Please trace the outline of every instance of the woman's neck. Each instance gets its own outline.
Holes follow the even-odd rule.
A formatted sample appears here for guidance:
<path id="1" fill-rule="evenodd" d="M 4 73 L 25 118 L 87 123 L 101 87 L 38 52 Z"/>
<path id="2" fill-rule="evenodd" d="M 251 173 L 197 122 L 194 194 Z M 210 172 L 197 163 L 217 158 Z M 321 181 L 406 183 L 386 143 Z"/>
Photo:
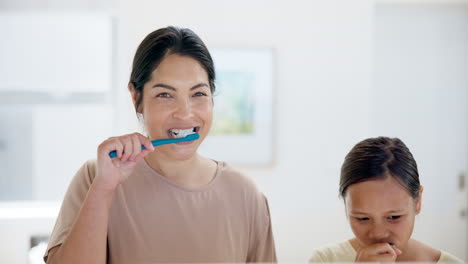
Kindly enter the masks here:
<path id="1" fill-rule="evenodd" d="M 156 171 L 163 176 L 168 178 L 178 184 L 191 188 L 201 187 L 209 183 L 215 175 L 216 169 L 216 163 L 197 154 L 193 155 L 190 159 L 184 160 L 176 160 L 170 159 L 161 155 L 157 155 L 157 153 L 152 153 L 156 155 L 148 155 L 145 159 L 148 164 Z"/>

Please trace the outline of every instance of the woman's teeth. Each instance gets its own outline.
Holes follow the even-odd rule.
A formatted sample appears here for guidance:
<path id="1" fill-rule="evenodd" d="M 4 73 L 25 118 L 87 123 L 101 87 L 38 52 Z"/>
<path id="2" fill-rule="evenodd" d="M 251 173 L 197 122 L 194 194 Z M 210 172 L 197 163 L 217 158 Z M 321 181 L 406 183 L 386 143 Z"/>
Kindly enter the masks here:
<path id="1" fill-rule="evenodd" d="M 169 132 L 175 138 L 182 138 L 187 136 L 188 135 L 196 133 L 196 128 L 191 128 L 189 129 L 170 129 Z"/>

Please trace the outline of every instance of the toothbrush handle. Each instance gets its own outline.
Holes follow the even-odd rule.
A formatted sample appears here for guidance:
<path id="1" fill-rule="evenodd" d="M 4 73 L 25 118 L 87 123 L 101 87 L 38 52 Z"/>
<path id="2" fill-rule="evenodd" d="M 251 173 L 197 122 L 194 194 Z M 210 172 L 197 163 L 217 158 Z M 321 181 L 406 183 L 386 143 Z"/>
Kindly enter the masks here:
<path id="1" fill-rule="evenodd" d="M 177 143 L 187 141 L 191 141 L 196 140 L 200 137 L 198 133 L 194 133 L 196 134 L 191 134 L 183 138 L 176 138 L 162 139 L 158 139 L 151 141 L 154 147 L 167 144 Z M 117 152 L 114 150 L 109 153 L 110 158 L 116 158 L 117 156 Z M 146 149 L 146 148 L 143 144 L 141 147 L 142 150 Z"/>

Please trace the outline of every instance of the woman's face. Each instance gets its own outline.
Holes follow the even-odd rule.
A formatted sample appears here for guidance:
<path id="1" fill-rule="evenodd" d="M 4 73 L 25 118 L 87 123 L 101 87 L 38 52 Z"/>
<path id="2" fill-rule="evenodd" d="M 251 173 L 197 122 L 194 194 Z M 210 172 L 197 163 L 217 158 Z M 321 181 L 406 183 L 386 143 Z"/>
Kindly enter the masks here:
<path id="1" fill-rule="evenodd" d="M 419 194 L 419 199 L 415 200 L 410 195 L 393 177 L 387 177 L 383 180 L 372 180 L 350 185 L 347 190 L 345 197 L 345 201 L 346 211 L 351 228 L 359 243 L 362 247 L 377 243 L 392 243 L 398 248 L 404 251 L 413 231 L 415 216 L 420 212 L 422 187 Z"/>
<path id="2" fill-rule="evenodd" d="M 151 140 L 158 139 L 180 137 L 186 131 L 199 133 L 200 139 L 194 141 L 158 146 L 155 151 L 164 155 L 171 159 L 180 160 L 185 160 L 190 158 L 195 154 L 197 149 L 208 133 L 212 123 L 212 118 L 213 102 L 207 73 L 198 61 L 190 57 L 172 54 L 165 57 L 156 69 L 153 71 L 151 79 L 144 86 L 144 90 L 142 102 L 140 108 L 148 135 Z"/>

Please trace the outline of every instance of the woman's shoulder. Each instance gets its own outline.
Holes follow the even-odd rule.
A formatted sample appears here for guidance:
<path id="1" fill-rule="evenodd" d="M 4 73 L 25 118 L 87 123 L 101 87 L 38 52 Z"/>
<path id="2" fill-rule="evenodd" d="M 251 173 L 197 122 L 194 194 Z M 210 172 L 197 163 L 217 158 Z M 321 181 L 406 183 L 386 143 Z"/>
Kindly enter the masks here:
<path id="1" fill-rule="evenodd" d="M 249 186 L 252 188 L 256 188 L 255 184 L 252 179 L 242 172 L 237 168 L 223 161 L 216 161 L 218 164 L 219 173 L 223 179 L 224 180 L 228 181 L 231 183 L 241 184 L 242 185 Z"/>
<path id="2" fill-rule="evenodd" d="M 96 160 L 89 160 L 85 161 L 81 168 L 79 170 L 77 174 L 81 174 L 87 177 L 89 181 L 93 182 L 95 175 L 96 177 Z"/>
<path id="3" fill-rule="evenodd" d="M 96 160 L 86 160 L 77 171 L 74 176 L 70 185 L 69 188 L 73 188 L 75 186 L 82 186 L 89 187 L 92 183 L 96 175 Z"/>
<path id="4" fill-rule="evenodd" d="M 218 174 L 219 180 L 223 186 L 229 186 L 230 190 L 237 191 L 241 190 L 245 192 L 260 193 L 256 185 L 252 179 L 244 173 L 237 168 L 223 161 L 216 161 L 218 164 L 218 170 L 219 170 Z"/>
<path id="5" fill-rule="evenodd" d="M 317 248 L 313 250 L 311 258 L 309 259 L 309 263 L 324 262 L 354 262 L 356 256 L 356 252 L 349 241 L 350 240 L 346 240 L 340 242 L 327 244 L 321 247 Z"/>

